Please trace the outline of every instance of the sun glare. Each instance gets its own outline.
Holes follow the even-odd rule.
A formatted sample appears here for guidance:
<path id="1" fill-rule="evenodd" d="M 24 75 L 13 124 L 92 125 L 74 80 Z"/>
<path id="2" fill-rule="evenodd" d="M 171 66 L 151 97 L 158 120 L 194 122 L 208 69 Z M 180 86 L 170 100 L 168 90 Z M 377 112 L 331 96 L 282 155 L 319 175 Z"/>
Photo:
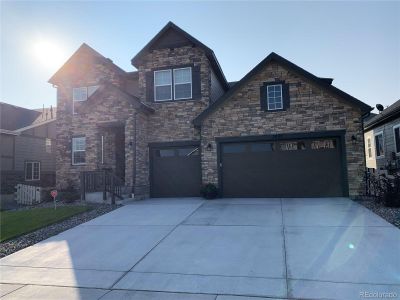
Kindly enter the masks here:
<path id="1" fill-rule="evenodd" d="M 52 41 L 48 40 L 37 40 L 33 45 L 33 49 L 34 55 L 39 63 L 47 68 L 54 69 L 60 68 L 65 60 L 65 58 L 62 47 L 61 47 L 56 43 Z"/>

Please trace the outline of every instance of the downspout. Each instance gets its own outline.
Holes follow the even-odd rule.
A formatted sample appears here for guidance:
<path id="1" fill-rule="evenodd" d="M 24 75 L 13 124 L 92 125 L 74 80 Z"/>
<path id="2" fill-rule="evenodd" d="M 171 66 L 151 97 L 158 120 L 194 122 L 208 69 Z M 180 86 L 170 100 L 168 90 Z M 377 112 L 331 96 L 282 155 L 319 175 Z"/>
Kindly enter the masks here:
<path id="1" fill-rule="evenodd" d="M 133 161 L 134 165 L 133 168 L 132 188 L 132 192 L 133 196 L 135 194 L 136 178 L 136 172 L 137 174 L 136 167 L 137 151 L 136 146 L 137 148 L 137 113 L 135 110 L 134 117 L 134 135 L 133 154 Z"/>
<path id="2" fill-rule="evenodd" d="M 363 141 L 363 149 L 364 159 L 364 163 L 365 169 L 367 165 L 366 162 L 367 162 L 366 157 L 365 146 L 364 123 L 364 119 L 365 119 L 370 116 L 371 112 L 370 111 L 366 113 L 361 116 L 362 135 Z"/>

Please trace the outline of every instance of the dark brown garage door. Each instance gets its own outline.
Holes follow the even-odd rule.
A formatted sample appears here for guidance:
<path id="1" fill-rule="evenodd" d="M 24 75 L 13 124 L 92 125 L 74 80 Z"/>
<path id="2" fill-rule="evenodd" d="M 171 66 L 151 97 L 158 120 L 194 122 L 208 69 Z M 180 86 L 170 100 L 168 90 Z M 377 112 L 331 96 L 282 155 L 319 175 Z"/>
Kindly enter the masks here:
<path id="1" fill-rule="evenodd" d="M 199 194 L 201 183 L 201 174 L 199 148 L 198 146 L 181 146 L 179 147 L 174 147 L 152 148 L 151 153 L 152 157 L 151 162 L 151 193 L 152 197 L 180 197 L 199 196 Z"/>
<path id="2" fill-rule="evenodd" d="M 221 178 L 224 197 L 315 197 L 344 196 L 342 158 L 340 142 L 340 138 L 315 138 L 313 139 L 269 141 L 236 143 L 221 143 Z"/>

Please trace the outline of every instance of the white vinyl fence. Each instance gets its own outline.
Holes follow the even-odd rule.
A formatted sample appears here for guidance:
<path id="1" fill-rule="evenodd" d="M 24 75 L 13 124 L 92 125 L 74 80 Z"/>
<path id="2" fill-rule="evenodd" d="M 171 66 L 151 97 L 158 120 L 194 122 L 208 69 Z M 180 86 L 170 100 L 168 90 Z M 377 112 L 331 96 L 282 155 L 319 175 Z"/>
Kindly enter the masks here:
<path id="1" fill-rule="evenodd" d="M 42 202 L 41 201 L 41 187 L 32 186 L 21 184 L 17 184 L 16 187 L 16 192 L 15 194 L 17 203 L 21 204 L 30 205 L 38 203 Z"/>

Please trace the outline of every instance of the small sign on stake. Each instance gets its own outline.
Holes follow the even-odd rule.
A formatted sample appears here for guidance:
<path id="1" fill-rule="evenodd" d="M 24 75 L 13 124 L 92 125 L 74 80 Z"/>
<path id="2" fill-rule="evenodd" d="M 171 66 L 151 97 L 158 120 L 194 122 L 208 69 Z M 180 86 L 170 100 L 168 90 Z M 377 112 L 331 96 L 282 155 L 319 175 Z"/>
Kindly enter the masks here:
<path id="1" fill-rule="evenodd" d="M 56 209 L 56 198 L 58 194 L 57 190 L 52 190 L 50 193 L 53 198 L 54 204 L 54 209 Z"/>

